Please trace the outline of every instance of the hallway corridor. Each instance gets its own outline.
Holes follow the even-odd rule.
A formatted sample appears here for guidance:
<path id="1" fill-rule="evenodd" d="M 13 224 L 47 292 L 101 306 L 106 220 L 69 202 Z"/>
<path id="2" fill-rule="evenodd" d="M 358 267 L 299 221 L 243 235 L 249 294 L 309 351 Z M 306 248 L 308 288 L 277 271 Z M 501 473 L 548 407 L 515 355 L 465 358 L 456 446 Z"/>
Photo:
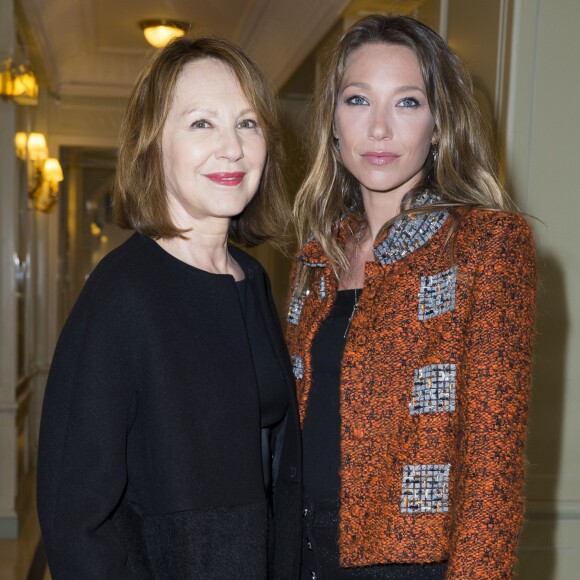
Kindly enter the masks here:
<path id="1" fill-rule="evenodd" d="M 40 544 L 40 532 L 36 513 L 34 487 L 34 474 L 30 474 L 26 483 L 26 499 L 20 507 L 21 513 L 21 527 L 18 539 L 12 540 L 0 539 L 0 580 L 52 580 L 46 565 L 46 559 L 43 548 Z"/>

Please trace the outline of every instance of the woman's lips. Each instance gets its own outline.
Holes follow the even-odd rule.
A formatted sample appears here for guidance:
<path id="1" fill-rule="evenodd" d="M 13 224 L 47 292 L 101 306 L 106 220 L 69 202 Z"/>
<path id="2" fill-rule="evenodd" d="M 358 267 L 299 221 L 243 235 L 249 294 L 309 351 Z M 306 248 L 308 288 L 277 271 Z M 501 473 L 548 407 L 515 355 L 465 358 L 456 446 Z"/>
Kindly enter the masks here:
<path id="1" fill-rule="evenodd" d="M 362 156 L 365 160 L 374 165 L 386 165 L 396 160 L 399 156 L 396 154 L 388 152 L 374 151 L 370 151 L 363 154 Z"/>
<path id="2" fill-rule="evenodd" d="M 231 186 L 236 186 L 240 184 L 246 174 L 243 172 L 216 172 L 218 173 L 205 174 L 205 176 L 213 182 L 220 185 Z"/>

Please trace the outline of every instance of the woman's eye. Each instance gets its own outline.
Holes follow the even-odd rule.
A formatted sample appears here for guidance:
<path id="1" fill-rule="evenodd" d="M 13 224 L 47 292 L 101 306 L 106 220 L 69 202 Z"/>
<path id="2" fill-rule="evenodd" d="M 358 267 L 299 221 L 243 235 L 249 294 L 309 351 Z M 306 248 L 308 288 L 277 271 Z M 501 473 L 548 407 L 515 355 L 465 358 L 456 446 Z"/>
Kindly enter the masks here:
<path id="1" fill-rule="evenodd" d="M 210 127 L 210 123 L 208 121 L 201 119 L 203 120 L 198 120 L 194 122 L 193 122 L 191 126 L 194 128 L 199 128 L 201 129 Z"/>
<path id="2" fill-rule="evenodd" d="M 356 95 L 346 99 L 346 103 L 350 105 L 364 105 L 368 104 L 368 103 L 365 98 L 359 95 Z"/>
<path id="3" fill-rule="evenodd" d="M 419 102 L 416 98 L 410 97 L 406 97 L 397 103 L 397 107 L 398 106 L 405 108 L 413 107 L 417 107 L 421 104 Z"/>
<path id="4" fill-rule="evenodd" d="M 244 119 L 238 123 L 238 128 L 245 128 L 254 129 L 258 127 L 258 122 L 252 119 Z"/>

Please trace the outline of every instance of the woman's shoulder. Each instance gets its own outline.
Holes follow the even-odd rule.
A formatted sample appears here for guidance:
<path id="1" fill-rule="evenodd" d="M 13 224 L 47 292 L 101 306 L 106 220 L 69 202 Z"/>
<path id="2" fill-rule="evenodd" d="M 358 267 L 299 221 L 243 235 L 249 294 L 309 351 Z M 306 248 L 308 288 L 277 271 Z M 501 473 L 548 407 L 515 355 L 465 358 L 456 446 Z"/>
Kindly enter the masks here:
<path id="1" fill-rule="evenodd" d="M 520 260 L 531 268 L 535 258 L 535 243 L 533 231 L 522 213 L 493 210 L 475 209 L 464 216 L 458 228 L 454 245 L 455 253 L 459 262 L 478 264 L 485 262 L 492 262 Z"/>
<path id="2" fill-rule="evenodd" d="M 152 239 L 135 232 L 124 242 L 107 254 L 96 266 L 87 281 L 87 285 L 103 285 L 109 282 L 120 288 L 125 284 L 132 286 L 146 284 L 154 284 L 155 279 L 159 280 L 161 270 L 165 273 L 175 271 L 177 276 L 181 272 L 178 268 L 186 269 L 182 263 L 164 250 Z"/>
<path id="3" fill-rule="evenodd" d="M 86 280 L 68 316 L 62 334 L 66 337 L 76 337 L 79 332 L 83 333 L 86 327 L 90 327 L 96 332 L 107 332 L 107 328 L 113 323 L 120 329 L 129 330 L 130 320 L 138 318 L 130 315 L 140 308 L 137 287 L 143 287 L 130 271 L 129 265 L 135 261 L 134 256 L 138 247 L 142 242 L 139 235 L 135 235 L 106 255 L 96 266 Z"/>
<path id="4" fill-rule="evenodd" d="M 142 259 L 144 251 L 149 252 L 149 246 L 151 240 L 139 234 L 135 233 L 125 241 L 105 255 L 96 266 L 91 275 L 93 277 L 100 277 L 109 274 L 116 276 L 121 274 L 126 271 L 128 267 L 133 268 L 144 260 Z"/>
<path id="5" fill-rule="evenodd" d="M 477 247 L 487 244 L 495 240 L 520 240 L 528 244 L 533 244 L 534 236 L 532 229 L 522 213 L 496 210 L 480 209 L 475 209 L 468 212 L 462 219 L 458 229 L 458 241 Z"/>
<path id="6" fill-rule="evenodd" d="M 512 211 L 506 211 L 490 209 L 473 209 L 468 212 L 464 219 L 465 223 L 472 229 L 478 230 L 482 233 L 490 231 L 500 232 L 505 230 L 527 232 L 531 232 L 530 226 L 523 213 Z"/>
<path id="7" fill-rule="evenodd" d="M 155 272 L 155 254 L 150 247 L 155 243 L 139 234 L 133 234 L 130 238 L 103 257 L 87 278 L 79 297 L 79 301 L 85 303 L 89 302 L 95 306 L 100 302 L 114 304 L 124 301 L 130 302 L 134 299 L 136 291 L 148 284 L 151 274 Z"/>

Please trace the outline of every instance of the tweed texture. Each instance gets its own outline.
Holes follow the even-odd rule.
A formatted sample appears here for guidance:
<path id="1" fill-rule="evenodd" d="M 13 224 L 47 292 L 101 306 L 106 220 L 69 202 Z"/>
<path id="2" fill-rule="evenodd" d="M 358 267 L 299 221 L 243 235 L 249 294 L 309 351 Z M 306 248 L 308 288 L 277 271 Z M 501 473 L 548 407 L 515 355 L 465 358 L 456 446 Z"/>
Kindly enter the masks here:
<path id="1" fill-rule="evenodd" d="M 341 372 L 341 499 L 339 537 L 341 566 L 350 567 L 395 562 L 422 563 L 449 560 L 446 578 L 510 579 L 523 515 L 524 455 L 532 353 L 536 280 L 533 236 L 523 217 L 513 213 L 474 210 L 461 223 L 451 259 L 445 243 L 453 217 L 448 217 L 420 245 L 409 243 L 409 251 L 390 263 L 368 262 L 365 266 L 364 289 L 346 341 Z M 288 324 L 287 337 L 290 355 L 301 362 L 296 384 L 302 423 L 306 414 L 312 378 L 311 344 L 318 330 L 334 304 L 338 284 L 317 240 L 310 240 L 297 258 L 316 269 L 312 286 L 301 297 L 301 313 Z M 339 240 L 349 228 L 338 226 Z"/>

